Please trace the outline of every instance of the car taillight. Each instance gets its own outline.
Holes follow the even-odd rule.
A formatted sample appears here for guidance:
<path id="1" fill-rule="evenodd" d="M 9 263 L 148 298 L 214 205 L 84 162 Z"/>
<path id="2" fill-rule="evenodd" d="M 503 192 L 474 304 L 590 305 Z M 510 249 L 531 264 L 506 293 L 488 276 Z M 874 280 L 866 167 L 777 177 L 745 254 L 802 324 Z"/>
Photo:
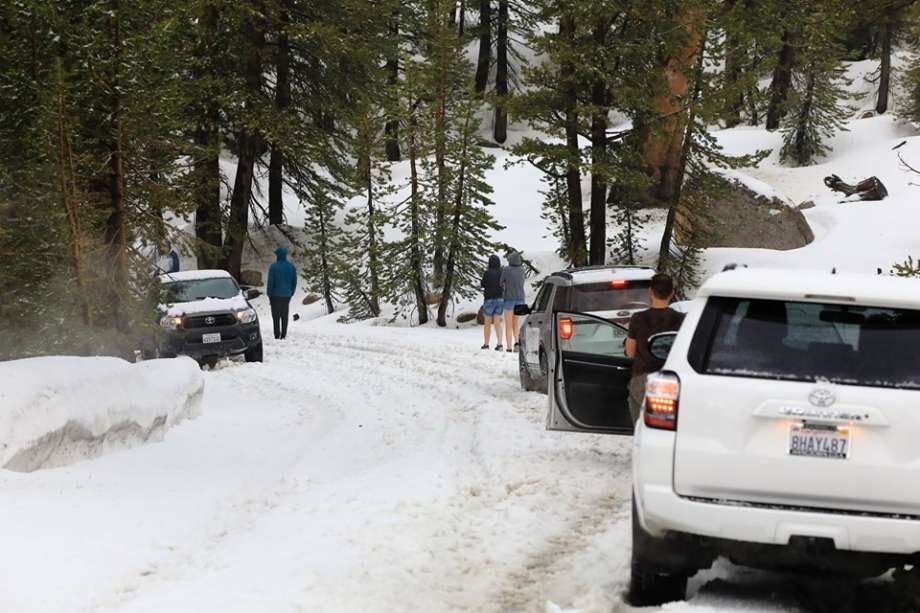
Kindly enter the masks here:
<path id="1" fill-rule="evenodd" d="M 680 379 L 674 374 L 668 372 L 649 375 L 646 386 L 644 421 L 645 425 L 651 428 L 670 430 L 676 430 L 680 390 Z"/>
<path id="2" fill-rule="evenodd" d="M 574 322 L 569 318 L 560 318 L 558 322 L 559 330 L 559 338 L 562 340 L 568 340 L 572 338 L 574 334 Z"/>

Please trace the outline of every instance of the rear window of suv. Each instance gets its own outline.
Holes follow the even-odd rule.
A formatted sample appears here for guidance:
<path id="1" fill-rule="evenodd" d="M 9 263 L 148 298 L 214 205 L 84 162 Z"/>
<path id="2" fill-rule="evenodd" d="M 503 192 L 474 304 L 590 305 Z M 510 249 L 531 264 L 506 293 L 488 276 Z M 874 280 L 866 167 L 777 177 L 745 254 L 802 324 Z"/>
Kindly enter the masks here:
<path id="1" fill-rule="evenodd" d="M 629 281 L 626 287 L 618 287 L 613 282 L 607 283 L 574 284 L 572 296 L 573 303 L 571 309 L 580 312 L 601 311 L 623 309 L 649 308 L 649 281 Z"/>
<path id="2" fill-rule="evenodd" d="M 835 383 L 883 387 L 920 389 L 920 311 L 848 305 L 713 297 L 709 299 L 692 342 L 689 359 L 696 372 L 707 374 L 803 381 L 827 380 Z"/>

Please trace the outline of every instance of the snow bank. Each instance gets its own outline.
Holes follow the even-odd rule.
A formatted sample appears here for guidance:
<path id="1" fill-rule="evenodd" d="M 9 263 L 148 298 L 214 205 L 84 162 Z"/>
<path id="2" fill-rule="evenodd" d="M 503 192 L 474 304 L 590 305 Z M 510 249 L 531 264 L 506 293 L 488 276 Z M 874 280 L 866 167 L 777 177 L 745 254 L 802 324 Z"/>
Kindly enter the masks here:
<path id="1" fill-rule="evenodd" d="M 66 465 L 114 450 L 161 438 L 165 430 L 182 420 L 199 415 L 204 389 L 204 378 L 197 364 L 189 358 L 149 361 L 133 364 L 117 358 L 55 356 L 0 362 L 0 467 L 23 472 Z"/>

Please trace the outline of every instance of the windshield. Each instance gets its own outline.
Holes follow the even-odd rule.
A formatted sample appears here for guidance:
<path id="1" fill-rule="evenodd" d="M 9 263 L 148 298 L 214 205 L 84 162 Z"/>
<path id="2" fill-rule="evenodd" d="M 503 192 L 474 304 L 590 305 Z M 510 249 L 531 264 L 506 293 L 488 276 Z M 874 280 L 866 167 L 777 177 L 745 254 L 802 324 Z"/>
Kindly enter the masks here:
<path id="1" fill-rule="evenodd" d="M 225 299 L 234 297 L 239 293 L 239 289 L 235 281 L 228 277 L 204 279 L 171 282 L 162 284 L 166 303 L 179 303 L 196 301 L 206 298 L 214 298 Z"/>
<path id="2" fill-rule="evenodd" d="M 649 307 L 649 293 L 648 289 L 651 284 L 647 281 L 630 281 L 626 287 L 615 287 L 610 283 L 598 283 L 578 285 L 574 286 L 574 301 L 573 310 L 581 312 L 588 312 L 630 309 L 644 309 Z"/>
<path id="3" fill-rule="evenodd" d="M 708 302 L 689 356 L 696 370 L 704 373 L 808 381 L 826 380 L 843 384 L 920 389 L 920 311 L 885 308 L 783 301 L 711 298 Z"/>

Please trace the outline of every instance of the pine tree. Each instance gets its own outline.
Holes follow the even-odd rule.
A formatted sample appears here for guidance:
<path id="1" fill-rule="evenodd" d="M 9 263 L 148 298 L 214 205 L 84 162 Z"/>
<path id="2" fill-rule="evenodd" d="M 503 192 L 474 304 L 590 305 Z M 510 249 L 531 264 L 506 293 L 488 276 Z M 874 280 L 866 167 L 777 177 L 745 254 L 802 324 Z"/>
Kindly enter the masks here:
<path id="1" fill-rule="evenodd" d="M 430 130 L 429 115 L 422 108 L 425 94 L 424 66 L 410 58 L 405 60 L 404 78 L 400 90 L 402 130 L 409 167 L 407 182 L 408 195 L 403 201 L 395 204 L 389 212 L 389 218 L 403 237 L 388 244 L 384 255 L 387 298 L 396 309 L 396 314 L 409 318 L 414 310 L 417 323 L 424 326 L 429 320 L 427 299 L 428 292 L 426 256 L 431 235 L 432 220 L 430 202 L 426 197 L 425 177 L 420 176 L 420 162 L 430 154 L 430 147 L 426 137 Z"/>
<path id="2" fill-rule="evenodd" d="M 393 194 L 389 165 L 381 160 L 384 143 L 385 114 L 373 109 L 372 100 L 365 98 L 359 102 L 354 118 L 355 126 L 354 152 L 357 159 L 354 182 L 355 202 L 359 202 L 346 215 L 345 222 L 348 229 L 348 259 L 345 265 L 345 298 L 350 306 L 349 319 L 363 319 L 380 316 L 382 300 L 386 292 L 383 286 L 384 268 L 382 256 L 385 251 L 383 228 L 388 222 L 388 198 Z"/>
<path id="3" fill-rule="evenodd" d="M 621 198 L 615 198 L 613 202 L 609 202 L 613 207 L 611 216 L 616 232 L 608 242 L 608 247 L 614 263 L 625 265 L 638 265 L 646 248 L 644 231 L 650 219 L 650 214 L 642 210 L 637 199 L 629 197 L 630 192 L 626 191 Z M 613 189 L 612 195 L 618 191 Z"/>
<path id="4" fill-rule="evenodd" d="M 447 165 L 451 176 L 450 195 L 451 199 L 446 236 L 445 264 L 442 295 L 437 314 L 437 325 L 446 327 L 447 309 L 456 297 L 469 298 L 478 294 L 482 263 L 497 247 L 491 240 L 491 235 L 502 228 L 492 217 L 487 208 L 492 202 L 489 197 L 493 190 L 486 180 L 485 175 L 495 162 L 494 156 L 486 153 L 477 144 L 477 103 L 475 93 L 471 87 L 463 100 L 458 101 L 453 130 L 447 144 Z"/>
<path id="5" fill-rule="evenodd" d="M 846 131 L 845 122 L 847 111 L 841 102 L 846 93 L 844 87 L 850 82 L 845 76 L 841 60 L 843 51 L 836 39 L 838 28 L 847 22 L 850 16 L 845 7 L 835 1 L 828 1 L 823 4 L 824 11 L 815 10 L 803 24 L 802 45 L 798 52 L 802 59 L 793 74 L 794 94 L 790 103 L 783 130 L 784 138 L 780 156 L 783 161 L 799 166 L 809 165 L 828 151 L 825 140 L 840 131 Z"/>
<path id="6" fill-rule="evenodd" d="M 302 254 L 303 262 L 301 272 L 304 288 L 309 292 L 319 294 L 324 301 L 328 314 L 332 314 L 343 298 L 339 288 L 345 273 L 344 264 L 347 245 L 345 236 L 336 219 L 342 208 L 342 203 L 329 195 L 336 192 L 334 186 L 330 185 L 328 190 L 320 190 L 301 200 L 306 203 L 304 229 L 305 247 Z M 303 197 L 307 194 L 297 194 Z"/>

